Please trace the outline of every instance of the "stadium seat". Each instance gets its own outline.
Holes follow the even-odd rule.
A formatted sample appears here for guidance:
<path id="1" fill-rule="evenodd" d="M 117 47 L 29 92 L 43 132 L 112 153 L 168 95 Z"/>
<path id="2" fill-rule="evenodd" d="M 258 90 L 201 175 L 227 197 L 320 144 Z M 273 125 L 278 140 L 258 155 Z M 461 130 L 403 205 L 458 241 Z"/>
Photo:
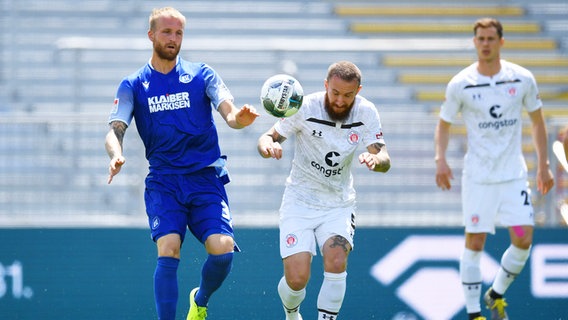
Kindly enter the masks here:
<path id="1" fill-rule="evenodd" d="M 401 71 L 398 77 L 398 82 L 406 84 L 447 84 L 454 75 L 454 73 L 432 72 Z M 568 85 L 568 74 L 561 73 L 539 72 L 534 74 L 538 84 L 557 84 Z"/>
<path id="2" fill-rule="evenodd" d="M 441 89 L 434 89 L 430 90 L 426 89 L 418 89 L 416 93 L 416 99 L 420 101 L 443 101 L 445 94 L 443 88 Z M 549 91 L 544 91 L 540 90 L 540 96 L 542 100 L 555 100 L 568 101 L 568 90 L 564 89 Z"/>
<path id="3" fill-rule="evenodd" d="M 449 6 L 413 4 L 403 5 L 384 5 L 366 4 L 352 5 L 342 4 L 336 6 L 334 10 L 335 14 L 342 16 L 470 16 L 521 16 L 525 14 L 525 9 L 521 6 L 479 6 L 461 5 Z"/>
<path id="4" fill-rule="evenodd" d="M 409 22 L 405 23 L 395 22 L 354 22 L 350 24 L 350 30 L 355 33 L 378 34 L 392 33 L 419 34 L 431 33 L 448 34 L 472 34 L 472 27 L 471 23 L 455 22 L 450 21 L 446 22 L 430 21 L 432 22 Z M 518 23 L 511 23 L 507 24 L 507 33 L 520 34 L 537 34 L 542 31 L 539 23 L 531 22 L 520 22 Z"/>

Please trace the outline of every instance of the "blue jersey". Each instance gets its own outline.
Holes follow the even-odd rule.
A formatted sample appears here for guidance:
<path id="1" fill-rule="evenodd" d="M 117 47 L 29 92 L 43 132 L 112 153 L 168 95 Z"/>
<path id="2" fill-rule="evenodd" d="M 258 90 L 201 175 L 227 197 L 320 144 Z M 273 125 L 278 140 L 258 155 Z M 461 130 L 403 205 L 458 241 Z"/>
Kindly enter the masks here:
<path id="1" fill-rule="evenodd" d="M 166 75 L 158 72 L 148 63 L 136 72 L 122 80 L 117 91 L 114 108 L 109 118 L 109 123 L 118 120 L 130 125 L 131 119 L 135 119 L 137 130 L 145 146 L 147 159 L 150 167 L 150 173 L 155 172 L 166 174 L 180 174 L 194 172 L 211 165 L 220 159 L 221 155 L 217 133 L 212 112 L 225 100 L 233 100 L 233 97 L 218 74 L 209 66 L 203 63 L 191 63 L 178 57 L 175 68 Z"/>

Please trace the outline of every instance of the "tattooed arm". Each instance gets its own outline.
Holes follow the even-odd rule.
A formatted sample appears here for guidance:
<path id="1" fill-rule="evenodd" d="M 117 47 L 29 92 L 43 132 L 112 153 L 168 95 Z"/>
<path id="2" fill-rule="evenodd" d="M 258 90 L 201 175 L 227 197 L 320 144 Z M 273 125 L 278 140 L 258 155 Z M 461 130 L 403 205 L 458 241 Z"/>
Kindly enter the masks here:
<path id="1" fill-rule="evenodd" d="M 105 142 L 105 146 L 107 153 L 110 157 L 109 172 L 108 185 L 112 182 L 113 177 L 120 172 L 122 166 L 126 161 L 122 154 L 123 147 L 122 147 L 124 135 L 127 128 L 127 126 L 124 122 L 118 121 L 113 121 L 110 125 L 110 129 L 106 136 Z"/>
<path id="2" fill-rule="evenodd" d="M 359 155 L 359 160 L 361 164 L 366 164 L 369 170 L 377 172 L 381 172 L 386 173 L 390 168 L 390 157 L 387 151 L 386 146 L 378 143 L 374 143 L 367 147 L 367 151 Z"/>

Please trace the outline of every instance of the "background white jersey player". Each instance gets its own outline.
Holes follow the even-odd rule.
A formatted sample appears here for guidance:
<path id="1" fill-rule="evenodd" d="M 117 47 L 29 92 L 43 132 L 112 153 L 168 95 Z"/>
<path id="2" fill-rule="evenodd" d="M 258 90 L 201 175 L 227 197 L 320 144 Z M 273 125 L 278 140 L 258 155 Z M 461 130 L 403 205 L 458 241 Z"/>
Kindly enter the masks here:
<path id="1" fill-rule="evenodd" d="M 548 163 L 547 134 L 537 87 L 534 77 L 529 71 L 517 65 L 500 59 L 500 50 L 504 43 L 502 24 L 497 19 L 483 18 L 475 22 L 473 42 L 477 51 L 478 61 L 457 74 L 447 86 L 446 99 L 441 108 L 440 118 L 435 134 L 436 183 L 443 191 L 451 188 L 452 172 L 446 160 L 446 154 L 449 138 L 449 128 L 460 112 L 466 125 L 468 146 L 465 158 L 462 179 L 462 207 L 465 230 L 465 248 L 460 259 L 460 274 L 469 319 L 484 320 L 480 308 L 481 286 L 481 276 L 480 261 L 488 233 L 495 233 L 495 216 L 499 216 L 501 225 L 508 227 L 511 243 L 501 258 L 501 266 L 490 289 L 486 291 L 483 299 L 487 308 L 491 310 L 491 319 L 509 319 L 505 309 L 507 305 L 503 296 L 510 285 L 523 268 L 529 256 L 533 237 L 534 217 L 527 180 L 527 168 L 522 152 L 522 110 L 526 108 L 531 122 L 538 161 L 536 187 L 542 194 L 546 194 L 555 184 Z"/>
<path id="2" fill-rule="evenodd" d="M 390 159 L 385 146 L 379 115 L 373 103 L 358 95 L 361 88 L 361 72 L 352 62 L 342 61 L 330 65 L 324 84 L 326 90 L 305 96 L 299 112 L 278 122 L 258 139 L 258 150 L 262 157 L 280 159 L 283 153 L 281 144 L 286 138 L 295 137 L 295 151 L 291 171 L 287 180 L 280 210 L 280 252 L 284 266 L 284 274 L 277 287 L 288 320 L 302 319 L 298 309 L 306 294 L 306 287 L 310 274 L 311 261 L 318 245 L 323 257 L 324 277 L 317 300 L 318 319 L 336 320 L 346 291 L 346 276 L 347 258 L 353 247 L 353 237 L 355 229 L 355 193 L 351 171 L 351 165 L 357 148 L 364 147 L 365 151 L 358 155 L 358 161 L 374 172 L 386 172 L 390 167 Z"/>
<path id="3" fill-rule="evenodd" d="M 446 99 L 441 109 L 440 118 L 449 123 L 455 122 L 458 115 L 461 111 L 468 134 L 468 146 L 464 164 L 464 175 L 476 182 L 483 183 L 499 182 L 527 177 L 527 169 L 522 152 L 522 114 L 523 108 L 530 113 L 542 107 L 534 77 L 527 69 L 515 64 L 501 60 L 501 70 L 491 77 L 480 74 L 478 70 L 478 63 L 474 63 L 456 75 L 447 86 Z"/>

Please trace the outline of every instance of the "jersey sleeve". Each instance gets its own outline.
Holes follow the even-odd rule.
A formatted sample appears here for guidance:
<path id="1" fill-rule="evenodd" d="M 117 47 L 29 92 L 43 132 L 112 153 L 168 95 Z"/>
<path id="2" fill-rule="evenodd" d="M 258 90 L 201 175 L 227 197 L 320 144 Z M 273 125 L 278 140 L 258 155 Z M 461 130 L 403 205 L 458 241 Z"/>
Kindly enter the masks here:
<path id="1" fill-rule="evenodd" d="M 206 64 L 203 64 L 202 69 L 203 74 L 206 84 L 206 93 L 211 101 L 212 107 L 216 110 L 223 101 L 234 101 L 234 98 L 230 91 L 216 71 Z"/>
<path id="2" fill-rule="evenodd" d="M 133 91 L 132 84 L 127 78 L 123 79 L 118 88 L 116 96 L 114 101 L 114 105 L 109 117 L 108 123 L 115 121 L 120 121 L 130 125 L 133 117 L 134 106 L 133 99 L 134 96 Z"/>
<path id="3" fill-rule="evenodd" d="M 283 118 L 281 119 L 275 123 L 274 128 L 278 133 L 281 137 L 288 138 L 294 135 L 297 121 L 301 118 L 299 114 L 301 113 L 299 112 L 288 118 Z"/>
<path id="4" fill-rule="evenodd" d="M 541 99 L 540 99 L 538 87 L 536 81 L 532 73 L 528 72 L 527 78 L 528 76 L 528 86 L 525 97 L 523 99 L 523 103 L 525 107 L 528 112 L 532 112 L 541 108 L 543 104 Z"/>
<path id="5" fill-rule="evenodd" d="M 457 116 L 461 109 L 461 102 L 459 96 L 459 83 L 453 80 L 449 82 L 446 88 L 445 95 L 445 99 L 441 106 L 439 117 L 443 120 L 447 122 L 452 123 L 455 121 Z"/>
<path id="6" fill-rule="evenodd" d="M 375 143 L 377 143 L 382 146 L 386 145 L 385 144 L 385 140 L 383 135 L 382 126 L 379 113 L 374 104 L 371 104 L 369 110 L 369 115 L 364 118 L 370 120 L 366 125 L 367 129 L 365 134 L 363 137 L 363 142 L 366 147 Z"/>
<path id="7" fill-rule="evenodd" d="M 307 111 L 311 108 L 311 103 L 318 103 L 312 94 L 304 97 L 303 103 L 301 107 L 298 112 L 291 116 L 286 118 L 282 118 L 277 122 L 275 123 L 274 127 L 278 134 L 285 138 L 289 138 L 296 134 L 302 126 L 303 119 L 307 119 L 307 114 L 311 114 Z"/>

